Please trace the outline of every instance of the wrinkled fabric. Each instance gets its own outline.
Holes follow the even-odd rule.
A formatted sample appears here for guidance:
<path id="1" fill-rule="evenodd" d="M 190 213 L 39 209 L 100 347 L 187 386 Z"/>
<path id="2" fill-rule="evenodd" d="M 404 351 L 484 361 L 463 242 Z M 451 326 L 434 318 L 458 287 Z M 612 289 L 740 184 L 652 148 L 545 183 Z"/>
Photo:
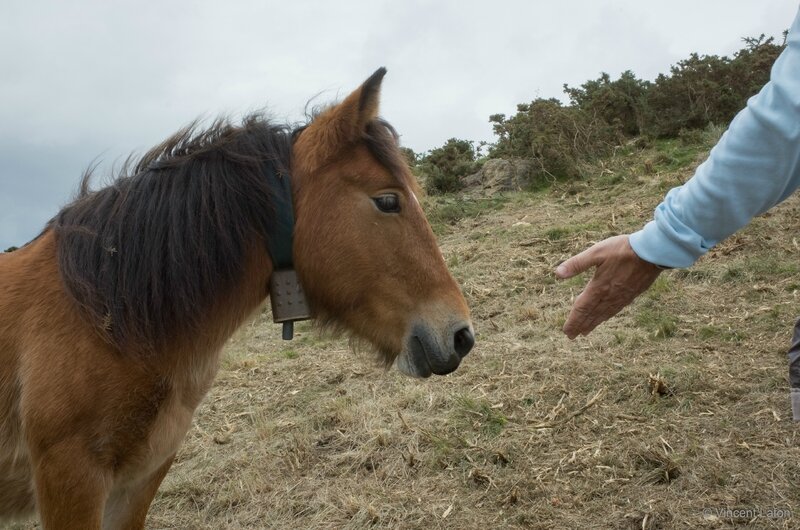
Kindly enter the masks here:
<path id="1" fill-rule="evenodd" d="M 792 388 L 800 390 L 800 319 L 798 319 L 795 324 L 791 346 L 788 353 L 790 369 L 790 385 Z"/>
<path id="2" fill-rule="evenodd" d="M 641 230 L 629 236 L 632 249 L 643 259 L 661 266 L 673 268 L 688 267 L 715 245 L 744 226 L 752 219 L 785 199 L 800 186 L 800 14 L 790 28 L 786 48 L 777 59 L 771 71 L 770 80 L 736 117 L 704 163 L 698 167 L 693 177 L 682 186 L 672 189 L 654 211 L 654 219 Z"/>
<path id="3" fill-rule="evenodd" d="M 794 421 L 800 421 L 800 319 L 798 319 L 795 324 L 791 346 L 788 353 L 789 361 L 789 376 L 791 391 L 791 399 Z"/>
<path id="4" fill-rule="evenodd" d="M 688 267 L 714 246 L 750 222 L 752 218 L 766 211 L 791 195 L 800 185 L 800 15 L 798 13 L 789 31 L 786 48 L 773 65 L 769 81 L 758 94 L 749 99 L 747 105 L 734 119 L 705 162 L 698 167 L 693 177 L 682 186 L 671 189 L 655 210 L 654 217 L 642 230 L 630 235 L 630 245 L 640 258 L 663 267 L 676 268 Z M 800 320 L 797 321 L 789 353 L 790 396 L 794 420 L 800 422 Z"/>

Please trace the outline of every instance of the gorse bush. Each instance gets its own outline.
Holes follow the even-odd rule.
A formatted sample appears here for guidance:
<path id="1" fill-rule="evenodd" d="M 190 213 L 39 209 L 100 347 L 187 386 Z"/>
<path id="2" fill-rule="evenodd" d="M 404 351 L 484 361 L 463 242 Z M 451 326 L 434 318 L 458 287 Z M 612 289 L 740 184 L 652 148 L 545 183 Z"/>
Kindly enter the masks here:
<path id="1" fill-rule="evenodd" d="M 539 174 L 533 178 L 544 176 L 553 179 L 579 177 L 581 164 L 608 153 L 619 140 L 618 130 L 599 117 L 572 106 L 564 106 L 556 99 L 537 99 L 530 103 L 517 105 L 517 114 L 510 117 L 500 114 L 489 117 L 498 140 L 489 150 L 490 158 L 524 158 L 534 160 Z"/>
<path id="2" fill-rule="evenodd" d="M 603 72 L 598 79 L 588 81 L 578 88 L 574 88 L 564 85 L 564 91 L 570 99 L 571 105 L 593 116 L 599 117 L 608 124 L 617 128 L 626 135 L 631 136 L 638 135 L 641 131 L 645 114 L 646 94 L 651 83 L 636 78 L 635 74 L 629 70 L 622 73 L 618 79 L 613 81 L 607 73 Z"/>
<path id="3" fill-rule="evenodd" d="M 639 79 L 632 71 L 625 71 L 615 81 L 606 73 L 577 87 L 563 86 L 570 103 L 566 105 L 556 99 L 536 99 L 529 103 L 519 104 L 515 115 L 493 114 L 489 119 L 497 139 L 489 148 L 488 158 L 520 158 L 534 161 L 535 181 L 583 177 L 582 170 L 589 163 L 608 155 L 614 147 L 627 139 L 639 137 L 644 144 L 654 139 L 680 138 L 684 144 L 708 135 L 704 132 L 729 123 L 745 105 L 748 98 L 755 94 L 767 83 L 772 65 L 785 46 L 786 32 L 780 45 L 765 36 L 743 39 L 745 46 L 731 57 L 694 54 L 672 66 L 669 73 L 660 75 L 652 82 Z M 409 158 L 417 173 L 425 179 L 428 191 L 435 194 L 457 191 L 462 187 L 464 177 L 477 171 L 480 165 L 479 151 L 473 142 L 451 138 L 444 145 L 418 157 Z"/>
<path id="4" fill-rule="evenodd" d="M 400 147 L 400 151 L 404 159 L 411 168 L 415 167 L 419 159 L 419 155 L 410 148 L 406 147 Z"/>
<path id="5" fill-rule="evenodd" d="M 748 98 L 756 94 L 768 81 L 771 67 L 785 45 L 775 45 L 773 39 L 765 39 L 763 35 L 755 39 L 745 39 L 746 47 L 735 54 L 733 58 L 692 54 L 672 67 L 669 75 L 660 74 L 646 92 L 644 126 L 642 132 L 655 137 L 676 137 L 682 129 L 703 129 L 710 124 L 728 124 L 745 105 Z"/>
<path id="6" fill-rule="evenodd" d="M 462 179 L 477 170 L 477 153 L 474 143 L 470 141 L 451 138 L 441 147 L 433 149 L 420 158 L 417 167 L 424 179 L 426 191 L 432 194 L 437 194 L 458 191 L 462 186 Z"/>

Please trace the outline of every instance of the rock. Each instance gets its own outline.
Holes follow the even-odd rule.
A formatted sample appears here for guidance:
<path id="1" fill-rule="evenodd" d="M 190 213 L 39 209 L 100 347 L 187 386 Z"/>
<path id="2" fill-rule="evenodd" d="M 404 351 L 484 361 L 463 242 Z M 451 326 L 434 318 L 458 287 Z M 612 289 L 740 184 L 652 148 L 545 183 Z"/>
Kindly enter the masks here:
<path id="1" fill-rule="evenodd" d="M 534 161 L 522 159 L 492 159 L 485 162 L 481 169 L 477 172 L 464 178 L 462 182 L 466 191 L 471 191 L 490 196 L 502 192 L 522 190 L 529 186 L 534 171 Z"/>
<path id="2" fill-rule="evenodd" d="M 482 169 L 477 172 L 463 178 L 462 183 L 464 188 L 467 189 L 479 188 L 482 187 L 482 182 L 483 176 Z"/>

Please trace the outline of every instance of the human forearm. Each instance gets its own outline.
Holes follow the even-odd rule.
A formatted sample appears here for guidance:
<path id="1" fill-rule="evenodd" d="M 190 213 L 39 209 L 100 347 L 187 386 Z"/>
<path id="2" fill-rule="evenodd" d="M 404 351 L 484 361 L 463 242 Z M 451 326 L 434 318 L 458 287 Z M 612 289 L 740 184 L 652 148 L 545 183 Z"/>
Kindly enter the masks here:
<path id="1" fill-rule="evenodd" d="M 800 16 L 793 23 L 787 43 L 787 47 L 776 62 L 769 82 L 734 119 L 726 133 L 694 175 L 684 186 L 673 189 L 656 209 L 654 219 L 643 230 L 631 235 L 630 243 L 635 252 L 645 260 L 668 267 L 687 267 L 712 247 L 745 225 L 754 217 L 783 200 L 800 185 Z"/>

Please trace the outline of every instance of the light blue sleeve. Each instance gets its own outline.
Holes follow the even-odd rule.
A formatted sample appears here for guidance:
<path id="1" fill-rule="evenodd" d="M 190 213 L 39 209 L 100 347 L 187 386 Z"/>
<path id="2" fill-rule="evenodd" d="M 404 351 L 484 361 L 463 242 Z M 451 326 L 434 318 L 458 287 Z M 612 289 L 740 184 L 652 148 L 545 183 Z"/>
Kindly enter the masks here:
<path id="1" fill-rule="evenodd" d="M 672 189 L 656 209 L 653 220 L 642 229 L 630 236 L 630 243 L 634 251 L 644 260 L 666 267 L 688 267 L 712 247 L 744 226 L 752 219 L 788 197 L 800 184 L 800 14 L 789 31 L 786 48 L 772 67 L 770 80 L 758 94 L 749 99 L 746 107 L 732 121 L 729 128 L 691 179 L 682 186 Z"/>

